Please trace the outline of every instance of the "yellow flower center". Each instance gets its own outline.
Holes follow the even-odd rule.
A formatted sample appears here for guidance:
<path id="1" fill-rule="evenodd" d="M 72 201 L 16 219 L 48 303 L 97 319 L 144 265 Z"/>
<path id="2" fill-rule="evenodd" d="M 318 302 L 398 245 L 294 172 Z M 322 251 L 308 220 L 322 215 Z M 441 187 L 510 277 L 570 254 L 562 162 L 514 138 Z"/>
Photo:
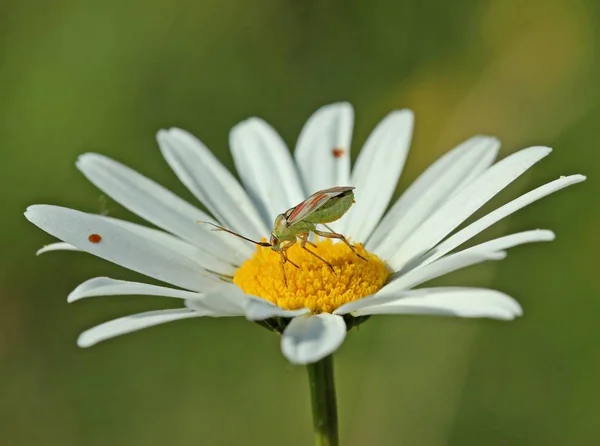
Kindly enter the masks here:
<path id="1" fill-rule="evenodd" d="M 314 313 L 330 313 L 342 305 L 377 292 L 384 284 L 389 274 L 387 267 L 377 256 L 366 251 L 362 245 L 354 245 L 355 249 L 366 261 L 361 258 L 343 243 L 333 243 L 329 238 L 315 242 L 318 247 L 306 246 L 325 260 L 333 267 L 333 272 L 328 265 L 296 244 L 289 248 L 286 253 L 291 261 L 285 264 L 286 285 L 282 274 L 280 254 L 267 247 L 257 247 L 257 252 L 237 270 L 232 281 L 246 293 L 263 298 L 284 309 L 291 310 L 307 308 Z M 295 263 L 298 267 L 293 266 L 290 262 Z"/>

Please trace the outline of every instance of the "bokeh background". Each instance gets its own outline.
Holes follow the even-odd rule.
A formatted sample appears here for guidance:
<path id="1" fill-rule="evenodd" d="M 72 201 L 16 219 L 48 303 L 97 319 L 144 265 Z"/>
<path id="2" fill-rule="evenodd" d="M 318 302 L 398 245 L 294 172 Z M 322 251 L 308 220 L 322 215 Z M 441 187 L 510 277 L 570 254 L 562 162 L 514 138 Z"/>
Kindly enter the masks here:
<path id="1" fill-rule="evenodd" d="M 4 0 L 0 5 L 0 445 L 308 445 L 313 441 L 305 370 L 286 364 L 274 334 L 243 320 L 190 320 L 157 327 L 82 350 L 74 342 L 83 329 L 117 316 L 172 305 L 172 300 L 142 297 L 93 299 L 69 306 L 65 297 L 81 280 L 100 275 L 139 280 L 137 275 L 82 253 L 57 252 L 35 257 L 35 250 L 53 240 L 22 218 L 27 204 L 52 203 L 139 221 L 88 183 L 73 165 L 79 153 L 98 150 L 133 167 L 193 201 L 162 160 L 154 138 L 157 129 L 176 125 L 194 132 L 230 167 L 227 132 L 238 121 L 257 114 L 274 124 L 292 148 L 305 119 L 320 105 L 339 100 L 352 101 L 356 111 L 353 157 L 377 121 L 393 108 L 408 107 L 416 111 L 417 124 L 409 160 L 397 190 L 398 194 L 435 158 L 474 133 L 496 134 L 503 142 L 503 155 L 532 144 L 551 145 L 556 151 L 494 201 L 495 205 L 563 174 L 587 173 L 588 181 L 540 201 L 488 230 L 481 239 L 538 227 L 556 230 L 556 242 L 513 248 L 507 260 L 459 272 L 437 282 L 495 287 L 514 295 L 523 304 L 526 316 L 513 323 L 421 317 L 377 317 L 353 331 L 336 358 L 342 440 L 344 445 L 600 445 L 600 290 L 597 267 L 600 244 L 598 125 L 600 118 L 600 3 L 577 0 L 420 1 L 268 0 L 259 1 L 62 0 L 53 2 Z"/>

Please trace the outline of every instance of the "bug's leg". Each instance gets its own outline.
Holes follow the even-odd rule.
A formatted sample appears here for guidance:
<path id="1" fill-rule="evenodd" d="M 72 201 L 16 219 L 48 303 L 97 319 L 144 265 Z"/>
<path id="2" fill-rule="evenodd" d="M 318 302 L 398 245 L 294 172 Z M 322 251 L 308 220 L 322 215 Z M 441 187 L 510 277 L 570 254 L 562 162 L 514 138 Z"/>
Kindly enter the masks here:
<path id="1" fill-rule="evenodd" d="M 355 248 L 351 245 L 345 237 L 344 235 L 337 233 L 333 231 L 326 225 L 325 226 L 332 232 L 328 232 L 316 230 L 313 231 L 318 235 L 328 238 L 333 238 L 342 240 L 357 256 L 366 261 L 367 261 L 367 259 L 358 253 Z"/>
<path id="2" fill-rule="evenodd" d="M 297 264 L 290 260 L 288 255 L 287 252 L 287 248 L 281 251 L 281 252 L 284 257 L 286 263 L 287 262 L 288 262 L 297 268 L 300 268 Z M 288 247 L 288 249 L 290 245 L 291 246 L 290 244 Z"/>
<path id="3" fill-rule="evenodd" d="M 311 245 L 312 247 L 317 248 L 318 248 L 317 244 L 316 244 L 312 242 L 308 239 L 309 235 L 307 232 L 306 237 L 300 236 L 302 242 L 303 239 L 304 241 L 304 246 L 307 243 Z"/>
<path id="4" fill-rule="evenodd" d="M 300 246 L 303 248 L 305 248 L 306 243 L 310 243 L 308 240 L 309 233 L 307 233 L 299 235 L 300 241 Z M 311 244 L 312 246 L 312 243 Z"/>
<path id="5" fill-rule="evenodd" d="M 306 247 L 306 243 L 308 242 L 308 237 L 309 235 L 310 234 L 306 233 L 299 236 L 300 238 L 300 245 L 303 249 L 322 261 L 323 262 L 331 269 L 331 271 L 335 273 L 335 271 L 332 265 L 320 256 L 310 250 Z"/>
<path id="6" fill-rule="evenodd" d="M 288 243 L 284 246 L 283 246 L 279 252 L 280 254 L 282 272 L 284 280 L 286 287 L 288 286 L 287 279 L 284 266 L 287 261 L 297 268 L 301 268 L 299 266 L 290 260 L 287 254 L 287 250 L 296 243 L 296 239 Z"/>
<path id="7" fill-rule="evenodd" d="M 285 272 L 284 263 L 285 265 L 286 259 L 282 251 L 280 251 L 280 261 L 283 279 L 285 286 L 288 287 L 287 278 Z"/>

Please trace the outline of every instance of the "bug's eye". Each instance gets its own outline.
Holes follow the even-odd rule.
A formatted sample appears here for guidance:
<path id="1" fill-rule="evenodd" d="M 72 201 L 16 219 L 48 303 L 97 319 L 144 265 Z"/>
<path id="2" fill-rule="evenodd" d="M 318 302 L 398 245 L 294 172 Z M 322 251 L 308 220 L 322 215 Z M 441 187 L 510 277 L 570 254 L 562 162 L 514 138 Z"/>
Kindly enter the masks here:
<path id="1" fill-rule="evenodd" d="M 279 242 L 278 238 L 274 235 L 272 235 L 270 239 L 270 244 L 274 246 L 275 244 L 276 246 Z"/>

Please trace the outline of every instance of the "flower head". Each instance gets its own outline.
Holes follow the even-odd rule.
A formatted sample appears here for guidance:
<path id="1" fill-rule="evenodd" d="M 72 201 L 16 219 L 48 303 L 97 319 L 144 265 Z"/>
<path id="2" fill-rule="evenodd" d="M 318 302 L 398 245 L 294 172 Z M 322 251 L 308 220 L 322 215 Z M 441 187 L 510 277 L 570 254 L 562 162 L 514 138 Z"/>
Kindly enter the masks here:
<path id="1" fill-rule="evenodd" d="M 385 283 L 389 275 L 388 269 L 384 262 L 374 255 L 367 252 L 361 245 L 357 251 L 368 260 L 363 260 L 341 243 L 335 244 L 328 240 L 314 244 L 320 258 L 326 260 L 331 267 L 298 245 L 291 246 L 287 254 L 299 267 L 286 267 L 287 285 L 282 279 L 279 255 L 267 248 L 261 248 L 236 271 L 233 282 L 248 294 L 262 297 L 280 307 L 289 310 L 308 308 L 313 314 L 324 313 L 331 313 L 344 304 L 376 293 Z"/>
<path id="2" fill-rule="evenodd" d="M 124 333 L 183 318 L 243 316 L 282 333 L 281 345 L 284 355 L 295 364 L 316 362 L 336 350 L 345 338 L 347 330 L 368 316 L 378 314 L 417 314 L 512 319 L 523 313 L 518 303 L 506 294 L 491 289 L 460 287 L 414 288 L 432 279 L 477 263 L 505 258 L 507 248 L 526 243 L 553 240 L 552 231 L 532 230 L 505 236 L 456 252 L 461 245 L 496 222 L 548 194 L 585 179 L 582 175 L 565 176 L 531 191 L 456 231 L 468 217 L 552 150 L 546 147 L 529 147 L 494 163 L 500 143 L 493 137 L 476 136 L 464 142 L 436 161 L 405 191 L 385 215 L 408 153 L 414 118 L 408 110 L 393 111 L 375 128 L 350 170 L 350 146 L 354 115 L 350 104 L 339 103 L 320 108 L 303 127 L 292 158 L 281 137 L 265 122 L 255 117 L 234 126 L 229 140 L 242 185 L 193 135 L 179 129 L 161 130 L 157 138 L 163 156 L 179 178 L 209 211 L 212 217 L 135 171 L 100 154 L 84 154 L 76 165 L 92 183 L 120 204 L 163 230 L 56 206 L 40 205 L 28 207 L 26 218 L 63 242 L 46 246 L 38 252 L 66 249 L 85 251 L 168 284 L 164 287 L 97 276 L 81 284 L 68 297 L 69 302 L 93 296 L 122 295 L 152 295 L 182 299 L 184 308 L 141 313 L 106 322 L 79 335 L 78 345 L 85 347 Z M 317 221 L 317 234 L 343 234 L 351 243 L 336 243 L 327 238 L 307 239 L 286 249 L 284 256 L 268 247 L 259 247 L 198 222 L 209 221 L 256 240 L 268 237 L 276 216 L 304 201 L 311 193 L 335 186 L 354 186 L 356 202 L 337 222 Z"/>

